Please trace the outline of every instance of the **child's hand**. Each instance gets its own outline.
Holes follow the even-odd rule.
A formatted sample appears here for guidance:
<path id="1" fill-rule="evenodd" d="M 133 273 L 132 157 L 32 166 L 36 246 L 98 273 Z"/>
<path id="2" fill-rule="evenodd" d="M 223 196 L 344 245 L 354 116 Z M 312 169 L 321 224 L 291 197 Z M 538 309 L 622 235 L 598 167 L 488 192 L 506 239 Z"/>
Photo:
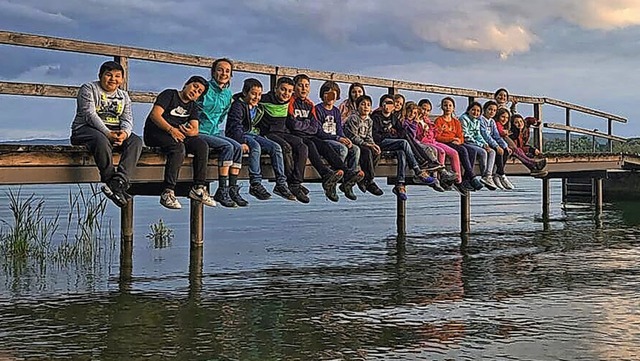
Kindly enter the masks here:
<path id="1" fill-rule="evenodd" d="M 345 137 L 340 137 L 339 140 L 339 142 L 343 144 L 349 148 L 353 147 L 352 146 L 352 144 L 351 140 Z"/>
<path id="2" fill-rule="evenodd" d="M 502 155 L 504 154 L 504 152 L 503 148 L 499 147 L 497 147 L 496 150 L 497 154 Z"/>
<path id="3" fill-rule="evenodd" d="M 381 149 L 380 148 L 377 144 L 373 143 L 370 143 L 366 145 L 371 149 L 372 149 L 375 154 L 375 155 L 379 155 L 381 153 Z"/>
<path id="4" fill-rule="evenodd" d="M 246 144 L 241 144 L 242 152 L 245 153 L 249 153 L 250 149 L 248 145 Z"/>
<path id="5" fill-rule="evenodd" d="M 193 136 L 197 135 L 197 129 L 189 124 L 191 123 L 184 123 L 186 124 L 182 124 L 179 126 L 179 130 L 186 136 Z"/>
<path id="6" fill-rule="evenodd" d="M 180 130 L 172 126 L 169 131 L 169 133 L 176 142 L 183 142 L 186 137 L 186 135 Z"/>

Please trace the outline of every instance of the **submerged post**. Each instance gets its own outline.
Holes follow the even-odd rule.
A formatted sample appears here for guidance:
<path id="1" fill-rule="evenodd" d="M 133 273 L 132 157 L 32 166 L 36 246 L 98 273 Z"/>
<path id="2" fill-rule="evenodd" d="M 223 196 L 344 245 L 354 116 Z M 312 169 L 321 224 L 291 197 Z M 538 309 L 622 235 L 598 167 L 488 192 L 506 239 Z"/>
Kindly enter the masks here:
<path id="1" fill-rule="evenodd" d="M 470 232 L 470 196 L 469 192 L 465 195 L 460 195 L 461 204 L 460 212 L 461 218 L 461 235 L 468 235 Z"/>
<path id="2" fill-rule="evenodd" d="M 397 235 L 402 236 L 406 235 L 406 201 L 402 200 L 397 197 L 397 220 L 396 218 L 397 225 Z"/>
<path id="3" fill-rule="evenodd" d="M 194 200 L 190 200 L 190 241 L 192 247 L 197 246 L 202 246 L 203 242 L 203 229 L 204 225 L 203 218 L 203 206 L 202 202 Z"/>
<path id="4" fill-rule="evenodd" d="M 121 208 L 121 239 L 123 243 L 125 241 L 132 242 L 133 238 L 133 205 L 134 201 L 132 197 L 125 206 Z"/>
<path id="5" fill-rule="evenodd" d="M 542 181 L 542 217 L 544 221 L 548 221 L 550 214 L 550 180 L 547 178 L 543 178 Z"/>
<path id="6" fill-rule="evenodd" d="M 603 178 L 596 178 L 595 181 L 595 197 L 594 201 L 595 201 L 596 214 L 596 218 L 601 218 L 603 210 Z"/>

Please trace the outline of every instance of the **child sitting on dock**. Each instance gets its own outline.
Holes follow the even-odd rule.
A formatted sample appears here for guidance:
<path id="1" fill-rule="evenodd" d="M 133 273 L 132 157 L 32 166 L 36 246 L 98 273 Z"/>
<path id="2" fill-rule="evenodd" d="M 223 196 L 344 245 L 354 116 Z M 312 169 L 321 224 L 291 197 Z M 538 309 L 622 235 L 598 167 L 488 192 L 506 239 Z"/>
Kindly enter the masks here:
<path id="1" fill-rule="evenodd" d="M 375 143 L 384 151 L 391 151 L 396 153 L 397 161 L 397 173 L 396 184 L 392 192 L 401 200 L 407 200 L 405 181 L 405 169 L 407 165 L 414 171 L 413 182 L 430 185 L 435 184 L 435 179 L 431 177 L 426 169 L 421 169 L 420 165 L 417 161 L 409 143 L 405 138 L 405 131 L 394 113 L 395 108 L 394 97 L 389 94 L 383 94 L 379 101 L 380 108 L 374 111 L 371 116 L 373 123 L 373 138 Z"/>
<path id="2" fill-rule="evenodd" d="M 375 175 L 375 167 L 380 159 L 381 151 L 380 147 L 375 143 L 372 135 L 373 125 L 372 121 L 369 115 L 371 111 L 372 99 L 367 95 L 362 95 L 356 99 L 355 104 L 359 113 L 350 115 L 345 124 L 345 133 L 350 139 L 354 145 L 360 147 L 360 158 L 359 162 L 361 170 L 365 173 L 362 181 L 358 183 L 358 186 L 363 193 L 367 191 L 374 195 L 379 196 L 383 195 L 383 192 L 374 181 Z"/>
<path id="3" fill-rule="evenodd" d="M 474 149 L 477 155 L 480 159 L 479 166 L 482 175 L 480 179 L 487 189 L 496 191 L 497 187 L 493 180 L 492 174 L 495 161 L 496 153 L 485 140 L 481 133 L 481 122 L 480 117 L 482 113 L 482 105 L 478 102 L 471 102 L 466 111 L 460 118 L 465 145 Z"/>
<path id="4" fill-rule="evenodd" d="M 263 86 L 261 82 L 253 77 L 244 81 L 242 92 L 234 95 L 232 104 L 227 117 L 225 134 L 239 143 L 249 147 L 249 194 L 260 200 L 270 199 L 271 195 L 262 184 L 261 159 L 263 152 L 269 154 L 271 159 L 271 166 L 274 172 L 276 184 L 272 192 L 288 200 L 296 200 L 295 196 L 290 192 L 286 182 L 282 149 L 279 144 L 260 135 L 258 126 L 264 115 L 264 108 L 259 102 L 261 98 Z"/>
<path id="5" fill-rule="evenodd" d="M 547 173 L 544 169 L 546 165 L 546 160 L 535 160 L 527 156 L 522 149 L 519 148 L 510 136 L 511 134 L 510 127 L 511 129 L 510 112 L 506 109 L 502 108 L 497 110 L 496 117 L 495 115 L 497 129 L 502 138 L 506 141 L 509 147 L 512 151 L 512 155 L 516 158 L 532 172 L 530 173 L 534 176 L 544 177 Z"/>
<path id="6" fill-rule="evenodd" d="M 81 85 L 77 98 L 77 111 L 71 126 L 72 130 L 70 140 L 72 145 L 85 145 L 92 154 L 100 173 L 101 182 L 106 183 L 101 188 L 102 192 L 119 207 L 124 207 L 131 197 L 127 192 L 131 174 L 134 171 L 142 150 L 142 139 L 132 132 L 133 126 L 133 118 L 131 108 L 131 101 L 127 92 L 119 88 L 124 82 L 124 69 L 118 62 L 108 61 L 101 65 L 98 75 L 99 80 Z M 120 149 L 120 159 L 117 169 L 113 163 L 113 148 Z"/>
<path id="7" fill-rule="evenodd" d="M 358 110 L 355 104 L 356 100 L 361 96 L 366 94 L 364 86 L 361 83 L 355 82 L 349 86 L 347 99 L 340 104 L 338 108 L 340 112 L 343 125 L 346 123 L 347 118 L 353 114 L 358 114 Z"/>
<path id="8" fill-rule="evenodd" d="M 480 128 L 483 138 L 496 153 L 496 158 L 495 162 L 496 166 L 496 171 L 493 180 L 496 186 L 501 189 L 513 189 L 513 185 L 506 175 L 504 169 L 507 161 L 512 152 L 507 143 L 499 134 L 494 118 L 497 111 L 497 103 L 494 101 L 487 101 L 483 106 L 483 114 L 480 118 Z"/>
<path id="9" fill-rule="evenodd" d="M 455 100 L 450 97 L 446 97 L 441 100 L 440 106 L 443 112 L 441 116 L 437 117 L 435 121 L 436 135 L 436 140 L 447 145 L 457 151 L 462 166 L 464 170 L 463 181 L 460 186 L 467 191 L 476 191 L 482 189 L 483 186 L 479 179 L 476 178 L 473 167 L 476 156 L 475 148 L 470 147 L 464 143 L 464 136 L 462 132 L 462 127 L 460 122 L 455 116 Z M 456 187 L 458 191 L 464 194 L 465 191 Z"/>
<path id="10" fill-rule="evenodd" d="M 167 89 L 161 92 L 157 97 L 145 123 L 144 130 L 144 141 L 147 146 L 159 147 L 166 157 L 166 161 L 163 184 L 164 188 L 160 198 L 160 204 L 169 209 L 178 209 L 183 208 L 175 195 L 175 190 L 180 168 L 187 154 L 193 154 L 193 185 L 189 192 L 188 197 L 211 207 L 216 205 L 215 201 L 211 198 L 206 188 L 206 181 L 209 147 L 206 141 L 198 136 L 199 130 L 199 109 L 195 102 L 201 95 L 207 91 L 208 83 L 203 77 L 194 76 L 189 78 L 181 90 Z"/>

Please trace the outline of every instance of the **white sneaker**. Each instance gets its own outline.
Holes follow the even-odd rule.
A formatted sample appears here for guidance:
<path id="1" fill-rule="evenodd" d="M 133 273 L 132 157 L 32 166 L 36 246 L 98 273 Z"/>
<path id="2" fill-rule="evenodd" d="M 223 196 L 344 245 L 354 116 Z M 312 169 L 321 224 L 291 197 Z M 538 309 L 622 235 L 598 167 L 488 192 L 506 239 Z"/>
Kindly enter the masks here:
<path id="1" fill-rule="evenodd" d="M 493 181 L 492 177 L 489 175 L 481 177 L 481 181 L 485 186 L 487 189 L 492 190 L 496 190 L 497 188 L 496 184 Z"/>
<path id="2" fill-rule="evenodd" d="M 160 204 L 169 209 L 180 209 L 183 207 L 177 199 L 173 190 L 167 189 L 161 194 L 160 203 Z"/>
<path id="3" fill-rule="evenodd" d="M 202 202 L 205 205 L 211 207 L 216 207 L 216 202 L 210 195 L 204 186 L 200 185 L 201 186 L 196 186 L 192 187 L 189 193 L 188 197 L 191 199 Z"/>
<path id="4" fill-rule="evenodd" d="M 502 190 L 506 189 L 504 185 L 503 185 L 501 181 L 501 177 L 498 175 L 494 175 L 493 177 L 493 181 L 497 188 Z"/>
<path id="5" fill-rule="evenodd" d="M 500 180 L 505 189 L 514 189 L 515 187 L 510 181 L 507 177 L 507 176 L 503 174 L 503 175 L 500 176 Z"/>

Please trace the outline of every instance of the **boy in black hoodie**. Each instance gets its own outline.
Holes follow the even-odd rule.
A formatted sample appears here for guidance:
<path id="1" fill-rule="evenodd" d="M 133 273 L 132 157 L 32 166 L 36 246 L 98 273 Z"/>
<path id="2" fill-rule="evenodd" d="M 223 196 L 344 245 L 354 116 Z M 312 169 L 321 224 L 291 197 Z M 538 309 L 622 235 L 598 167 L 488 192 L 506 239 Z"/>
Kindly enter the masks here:
<path id="1" fill-rule="evenodd" d="M 294 83 L 290 78 L 284 77 L 278 79 L 275 89 L 262 96 L 260 103 L 264 110 L 263 118 L 258 124 L 260 134 L 273 141 L 279 144 L 282 149 L 284 161 L 284 167 L 290 191 L 293 193 L 297 200 L 303 203 L 309 203 L 308 190 L 302 185 L 308 154 L 308 147 L 303 143 L 301 138 L 290 133 L 286 126 L 286 121 L 288 113 L 288 104 L 294 89 Z"/>
<path id="2" fill-rule="evenodd" d="M 271 163 L 276 179 L 276 184 L 273 190 L 274 193 L 288 200 L 296 200 L 296 196 L 292 194 L 287 186 L 282 149 L 279 144 L 260 135 L 258 126 L 264 115 L 264 108 L 259 104 L 263 87 L 260 81 L 254 78 L 249 78 L 244 81 L 242 92 L 235 94 L 227 117 L 225 135 L 243 145 L 243 149 L 248 148 L 249 158 L 249 171 L 250 181 L 249 194 L 261 200 L 269 199 L 271 195 L 262 185 L 261 162 L 261 154 L 264 152 L 270 155 Z"/>

